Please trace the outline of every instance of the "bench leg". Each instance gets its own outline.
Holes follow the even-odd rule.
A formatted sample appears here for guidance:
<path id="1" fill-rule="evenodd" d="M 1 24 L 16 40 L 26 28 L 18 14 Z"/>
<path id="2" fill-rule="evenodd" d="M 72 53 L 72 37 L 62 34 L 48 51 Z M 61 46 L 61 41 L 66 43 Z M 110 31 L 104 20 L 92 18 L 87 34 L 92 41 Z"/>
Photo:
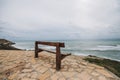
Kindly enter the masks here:
<path id="1" fill-rule="evenodd" d="M 38 58 L 38 46 L 36 42 L 35 43 L 35 58 Z"/>
<path id="2" fill-rule="evenodd" d="M 39 52 L 35 51 L 35 58 L 38 58 L 38 53 Z"/>
<path id="3" fill-rule="evenodd" d="M 56 48 L 56 69 L 58 72 L 61 68 L 61 60 L 60 47 L 58 45 Z"/>

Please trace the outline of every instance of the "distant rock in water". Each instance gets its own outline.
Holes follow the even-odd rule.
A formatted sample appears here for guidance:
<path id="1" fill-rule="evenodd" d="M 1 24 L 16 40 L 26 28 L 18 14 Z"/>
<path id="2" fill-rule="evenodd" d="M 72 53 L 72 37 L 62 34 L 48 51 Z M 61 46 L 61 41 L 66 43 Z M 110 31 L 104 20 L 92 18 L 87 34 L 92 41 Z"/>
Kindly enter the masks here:
<path id="1" fill-rule="evenodd" d="M 12 46 L 14 43 L 15 45 L 15 43 L 5 39 L 0 39 L 0 50 L 21 50 Z"/>

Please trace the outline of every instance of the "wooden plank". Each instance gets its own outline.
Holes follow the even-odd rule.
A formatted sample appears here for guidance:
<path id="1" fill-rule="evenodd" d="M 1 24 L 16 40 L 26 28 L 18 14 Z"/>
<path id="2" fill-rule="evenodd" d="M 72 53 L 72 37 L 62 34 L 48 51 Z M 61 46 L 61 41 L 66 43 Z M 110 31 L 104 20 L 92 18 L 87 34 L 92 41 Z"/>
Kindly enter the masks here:
<path id="1" fill-rule="evenodd" d="M 36 41 L 37 44 L 47 45 L 52 46 L 57 46 L 58 43 L 60 47 L 65 47 L 64 43 L 56 42 L 46 42 L 40 41 Z"/>
<path id="2" fill-rule="evenodd" d="M 39 52 L 44 51 L 45 51 L 56 54 L 56 52 L 43 49 L 38 48 L 40 49 L 38 50 Z"/>

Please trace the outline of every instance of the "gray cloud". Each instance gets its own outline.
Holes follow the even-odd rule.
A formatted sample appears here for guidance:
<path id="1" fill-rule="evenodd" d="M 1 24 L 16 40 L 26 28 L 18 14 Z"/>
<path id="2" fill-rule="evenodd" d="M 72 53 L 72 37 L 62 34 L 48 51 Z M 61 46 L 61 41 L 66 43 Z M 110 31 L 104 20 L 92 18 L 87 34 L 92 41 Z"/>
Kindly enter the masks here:
<path id="1" fill-rule="evenodd" d="M 1 26 L 3 32 L 0 35 L 1 38 L 4 34 L 4 36 L 8 37 L 33 39 L 80 39 L 91 38 L 89 39 L 104 38 L 120 38 L 119 36 L 120 34 L 120 28 L 119 30 L 120 22 L 119 24 L 120 18 L 120 1 L 118 0 L 71 0 L 34 0 L 36 1 L 30 0 L 1 0 L 0 3 L 0 28 Z"/>

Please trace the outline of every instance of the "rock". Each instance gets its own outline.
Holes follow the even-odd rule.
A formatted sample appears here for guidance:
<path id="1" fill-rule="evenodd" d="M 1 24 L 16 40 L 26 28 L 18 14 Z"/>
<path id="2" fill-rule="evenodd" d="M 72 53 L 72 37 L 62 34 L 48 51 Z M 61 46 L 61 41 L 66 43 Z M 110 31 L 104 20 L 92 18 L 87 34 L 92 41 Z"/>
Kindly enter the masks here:
<path id="1" fill-rule="evenodd" d="M 114 77 L 109 73 L 108 74 L 108 70 L 107 72 L 104 68 L 104 70 L 102 69 L 97 69 L 96 71 L 100 73 L 101 74 L 102 74 L 107 77 L 112 78 Z"/>
<path id="2" fill-rule="evenodd" d="M 32 72 L 31 75 L 32 73 L 31 77 L 32 79 L 36 79 L 38 75 L 37 72 Z"/>
<path id="3" fill-rule="evenodd" d="M 37 79 L 25 78 L 20 79 L 23 80 L 35 80 Z"/>
<path id="4" fill-rule="evenodd" d="M 69 78 L 74 76 L 74 75 L 78 73 L 75 72 L 62 72 L 62 74 L 66 77 L 64 78 Z"/>
<path id="5" fill-rule="evenodd" d="M 28 73 L 34 71 L 31 69 L 25 69 L 21 71 L 24 73 Z"/>
<path id="6" fill-rule="evenodd" d="M 0 39 L 0 45 L 11 45 L 16 44 L 8 40 L 4 39 Z"/>
<path id="7" fill-rule="evenodd" d="M 29 69 L 31 66 L 31 64 L 29 63 L 25 65 L 25 68 Z"/>
<path id="8" fill-rule="evenodd" d="M 38 67 L 37 71 L 41 73 L 43 73 L 47 71 L 48 69 L 49 68 L 41 67 L 40 68 Z"/>
<path id="9" fill-rule="evenodd" d="M 63 59 L 64 60 L 61 65 L 61 69 L 60 71 L 56 71 L 56 67 L 56 63 L 50 62 L 52 63 L 45 63 L 45 61 L 41 58 L 40 57 L 36 59 L 33 58 L 34 56 L 34 52 L 32 51 L 26 51 L 10 50 L 12 51 L 4 50 L 0 50 L 0 62 L 3 62 L 0 65 L 0 80 L 3 80 L 5 78 L 7 80 L 120 80 L 120 79 L 116 78 L 117 77 L 110 72 L 105 69 L 87 62 L 85 64 L 85 61 L 80 58 L 75 58 L 76 56 L 72 58 L 73 57 L 69 56 L 68 57 Z M 48 60 L 47 58 L 53 55 L 51 53 L 51 55 L 47 53 L 41 53 L 40 56 L 41 56 Z M 30 55 L 31 55 L 31 57 L 27 57 Z M 33 59 L 33 63 L 31 62 L 32 60 Z M 52 64 L 52 68 L 50 67 Z M 54 66 L 55 68 L 53 68 L 53 64 Z M 62 64 L 65 63 L 66 61 L 66 64 Z M 72 64 L 72 65 L 69 64 L 73 63 Z M 46 55 L 48 54 L 49 56 Z M 51 60 L 53 59 L 52 57 Z M 76 61 L 78 60 L 79 62 Z M 35 60 L 35 64 L 34 62 Z M 17 72 L 18 70 L 18 74 Z"/>
<path id="10" fill-rule="evenodd" d="M 108 80 L 103 76 L 101 76 L 97 79 L 102 80 Z"/>
<path id="11" fill-rule="evenodd" d="M 83 80 L 89 80 L 93 77 L 91 75 L 90 77 L 90 73 L 89 75 L 87 71 L 84 71 L 80 74 L 76 76 L 80 78 Z M 102 79 L 101 78 L 101 80 L 102 80 Z"/>
<path id="12" fill-rule="evenodd" d="M 95 72 L 90 73 L 94 76 L 99 76 L 100 74 L 94 71 Z"/>
<path id="13" fill-rule="evenodd" d="M 39 77 L 39 80 L 46 80 L 49 76 L 50 78 L 51 72 L 49 70 L 47 71 Z"/>
<path id="14" fill-rule="evenodd" d="M 53 80 L 58 80 L 59 76 L 58 77 L 55 73 L 51 78 Z"/>
<path id="15" fill-rule="evenodd" d="M 4 39 L 0 39 L 0 50 L 21 50 L 12 46 L 12 45 L 16 43 L 14 43 L 8 40 Z"/>
<path id="16" fill-rule="evenodd" d="M 16 78 L 18 74 L 19 73 L 16 73 L 11 75 L 7 78 L 11 80 L 12 80 Z"/>
<path id="17" fill-rule="evenodd" d="M 26 77 L 27 74 L 26 73 L 22 73 L 18 75 L 18 79 L 20 79 Z"/>
<path id="18" fill-rule="evenodd" d="M 63 77 L 61 77 L 57 80 L 67 80 Z M 74 80 L 76 80 L 75 78 Z"/>

